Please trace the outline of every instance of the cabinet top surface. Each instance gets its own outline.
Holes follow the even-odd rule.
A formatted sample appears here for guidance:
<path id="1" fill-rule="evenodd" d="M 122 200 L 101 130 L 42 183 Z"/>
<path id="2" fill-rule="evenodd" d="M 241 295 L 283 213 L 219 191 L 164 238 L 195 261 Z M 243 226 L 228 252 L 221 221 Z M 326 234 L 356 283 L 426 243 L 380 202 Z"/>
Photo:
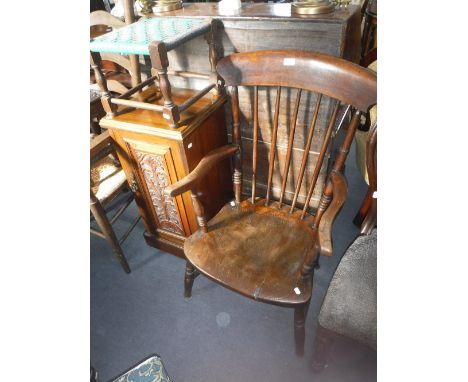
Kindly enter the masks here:
<path id="1" fill-rule="evenodd" d="M 327 14 L 304 16 L 291 14 L 291 3 L 242 3 L 242 7 L 237 14 L 231 15 L 222 15 L 219 11 L 218 3 L 184 3 L 183 8 L 178 10 L 164 13 L 164 16 L 187 17 L 212 17 L 227 20 L 276 20 L 301 21 L 327 23 L 341 23 L 346 22 L 356 12 L 360 9 L 358 5 L 349 5 L 347 9 L 343 8 L 338 8 L 333 12 Z"/>

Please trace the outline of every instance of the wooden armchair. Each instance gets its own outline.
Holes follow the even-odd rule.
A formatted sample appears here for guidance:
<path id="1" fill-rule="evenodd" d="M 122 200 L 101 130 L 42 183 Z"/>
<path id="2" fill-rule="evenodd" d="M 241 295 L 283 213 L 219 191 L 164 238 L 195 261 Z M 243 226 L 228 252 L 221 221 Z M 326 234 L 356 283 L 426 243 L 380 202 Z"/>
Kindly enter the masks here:
<path id="1" fill-rule="evenodd" d="M 346 198 L 347 186 L 342 170 L 361 115 L 376 103 L 376 73 L 339 58 L 308 52 L 278 50 L 234 54 L 219 60 L 217 71 L 230 89 L 232 109 L 232 143 L 208 154 L 190 174 L 178 182 L 166 188 L 165 194 L 174 196 L 190 191 L 200 230 L 185 240 L 184 249 L 187 260 L 185 279 L 185 296 L 190 298 L 194 277 L 199 273 L 232 290 L 257 301 L 294 308 L 294 324 L 297 355 L 303 355 L 305 332 L 305 320 L 312 292 L 313 271 L 319 255 L 332 255 L 332 225 Z M 214 164 L 231 156 L 235 159 L 233 177 L 235 200 L 224 206 L 214 218 L 207 222 L 197 194 L 197 182 L 209 173 Z M 276 87 L 276 99 L 268 161 L 268 179 L 265 197 L 258 197 L 255 189 L 258 173 L 259 107 L 259 87 Z M 311 117 L 304 148 L 292 203 L 286 204 L 285 192 L 292 156 L 298 113 L 300 105 L 308 104 L 309 95 L 316 100 Z M 289 127 L 289 138 L 281 172 L 282 183 L 278 201 L 273 201 L 272 182 L 275 164 L 280 158 L 276 155 L 281 93 L 290 91 L 297 96 Z M 309 204 L 336 129 L 339 110 L 354 110 L 339 153 L 330 173 L 317 208 L 310 212 Z M 252 163 L 243 163 L 242 158 L 238 86 L 253 87 L 253 120 L 252 147 Z M 327 132 L 317 155 L 312 177 L 306 180 L 307 196 L 299 209 L 298 199 L 311 149 L 318 118 Z M 252 169 L 251 196 L 242 198 L 242 167 Z M 331 113 L 322 113 L 320 107 L 327 103 L 331 106 Z"/>
<path id="2" fill-rule="evenodd" d="M 113 155 L 114 150 L 113 143 L 108 131 L 92 138 L 90 151 L 91 165 L 91 176 L 90 207 L 91 213 L 95 220 L 101 231 L 91 229 L 91 233 L 107 240 L 111 245 L 115 253 L 117 258 L 126 273 L 130 273 L 130 268 L 122 250 L 121 245 L 131 232 L 139 220 L 140 216 L 132 223 L 119 241 L 112 227 L 112 225 L 123 213 L 133 200 L 133 193 L 129 193 L 122 205 L 111 219 L 107 217 L 105 207 L 120 194 L 122 193 L 127 186 L 125 175 L 120 165 Z"/>

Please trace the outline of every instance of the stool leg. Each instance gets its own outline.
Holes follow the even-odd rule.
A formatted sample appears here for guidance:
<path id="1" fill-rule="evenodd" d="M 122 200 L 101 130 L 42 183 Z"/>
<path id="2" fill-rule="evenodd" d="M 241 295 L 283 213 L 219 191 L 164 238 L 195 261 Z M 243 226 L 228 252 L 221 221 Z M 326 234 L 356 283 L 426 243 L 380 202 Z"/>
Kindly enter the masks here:
<path id="1" fill-rule="evenodd" d="M 154 41 L 149 44 L 149 50 L 152 67 L 157 70 L 159 78 L 159 87 L 164 100 L 164 104 L 163 117 L 167 119 L 171 128 L 177 128 L 180 117 L 178 108 L 174 103 L 172 99 L 171 86 L 168 78 L 167 69 L 169 64 L 166 47 L 163 42 Z"/>
<path id="2" fill-rule="evenodd" d="M 101 204 L 96 198 L 92 199 L 91 198 L 90 209 L 97 223 L 105 237 L 112 247 L 114 251 L 119 262 L 126 273 L 130 273 L 131 271 L 127 261 L 124 255 L 118 240 L 109 221 Z"/>

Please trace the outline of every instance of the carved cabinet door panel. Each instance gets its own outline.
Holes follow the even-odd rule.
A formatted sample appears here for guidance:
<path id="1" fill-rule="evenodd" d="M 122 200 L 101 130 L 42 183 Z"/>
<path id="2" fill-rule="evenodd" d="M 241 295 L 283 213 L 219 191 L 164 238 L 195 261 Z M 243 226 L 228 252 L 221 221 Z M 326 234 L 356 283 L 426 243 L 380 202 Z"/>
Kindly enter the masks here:
<path id="1" fill-rule="evenodd" d="M 127 149 L 130 159 L 140 191 L 145 199 L 145 203 L 152 214 L 157 226 L 157 228 L 173 234 L 184 236 L 190 235 L 189 227 L 182 198 L 178 197 L 174 198 L 165 196 L 163 191 L 169 185 L 176 182 L 177 178 L 173 155 L 171 147 L 166 145 L 140 142 L 124 138 Z"/>

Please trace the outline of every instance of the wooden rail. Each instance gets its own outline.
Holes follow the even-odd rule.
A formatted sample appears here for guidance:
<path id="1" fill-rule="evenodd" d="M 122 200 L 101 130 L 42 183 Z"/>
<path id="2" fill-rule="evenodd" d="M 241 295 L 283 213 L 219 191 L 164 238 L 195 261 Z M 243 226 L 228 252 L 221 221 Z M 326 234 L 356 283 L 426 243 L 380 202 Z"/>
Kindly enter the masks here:
<path id="1" fill-rule="evenodd" d="M 194 72 L 186 71 L 182 71 L 168 70 L 167 73 L 168 75 L 172 75 L 187 78 L 193 78 L 209 80 L 210 79 L 210 75 Z"/>
<path id="2" fill-rule="evenodd" d="M 180 113 L 187 109 L 206 94 L 217 85 L 215 84 L 210 84 L 199 92 L 198 94 L 190 98 L 178 107 Z"/>
<path id="3" fill-rule="evenodd" d="M 139 101 L 127 100 L 116 98 L 111 98 L 110 102 L 117 105 L 127 106 L 137 108 L 154 111 L 163 112 L 164 108 L 162 105 L 159 105 L 142 102 Z"/>
<path id="4" fill-rule="evenodd" d="M 148 85 L 156 79 L 159 77 L 156 75 L 154 75 L 146 80 L 137 85 L 138 86 L 133 87 L 123 94 L 122 94 L 116 98 L 120 99 L 124 99 L 132 95 L 143 88 L 144 87 Z"/>

